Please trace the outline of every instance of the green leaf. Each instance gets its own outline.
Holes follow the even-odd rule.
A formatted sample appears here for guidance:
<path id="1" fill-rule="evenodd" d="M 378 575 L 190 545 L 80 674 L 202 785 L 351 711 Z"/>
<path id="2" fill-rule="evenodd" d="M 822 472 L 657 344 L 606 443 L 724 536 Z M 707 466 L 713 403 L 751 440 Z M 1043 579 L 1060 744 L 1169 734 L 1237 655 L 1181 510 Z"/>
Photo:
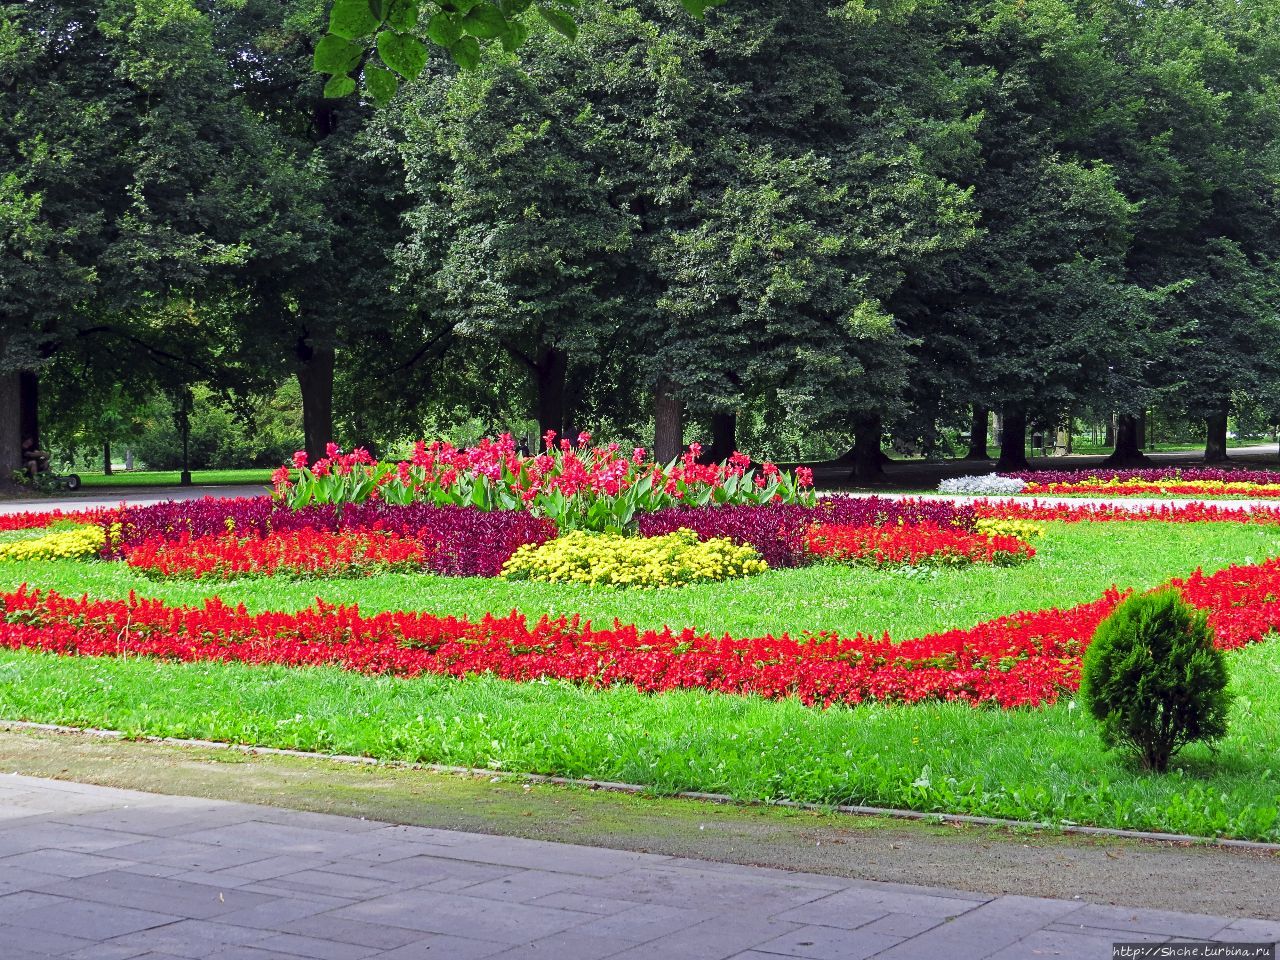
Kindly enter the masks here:
<path id="1" fill-rule="evenodd" d="M 377 43 L 378 53 L 385 64 L 399 74 L 409 80 L 415 80 L 425 67 L 428 54 L 426 46 L 414 37 L 392 31 L 385 30 L 378 34 Z"/>
<path id="2" fill-rule="evenodd" d="M 496 7 L 488 3 L 480 3 L 472 9 L 462 20 L 461 24 L 464 30 L 473 36 L 483 39 L 492 39 L 500 37 L 508 32 L 508 24 L 506 19 Z"/>
<path id="3" fill-rule="evenodd" d="M 387 104 L 394 96 L 398 88 L 398 78 L 392 73 L 379 67 L 371 66 L 365 69 L 365 83 L 375 102 L 381 105 Z"/>
<path id="4" fill-rule="evenodd" d="M 509 29 L 501 38 L 503 48 L 509 53 L 514 53 L 528 38 L 528 27 L 519 20 L 511 20 L 508 25 Z"/>
<path id="5" fill-rule="evenodd" d="M 372 34 L 381 25 L 381 18 L 372 11 L 370 0 L 335 0 L 330 16 L 329 33 L 351 40 Z"/>
<path id="6" fill-rule="evenodd" d="M 419 5 L 418 0 L 394 0 L 390 7 L 387 17 L 388 26 L 400 32 L 405 32 L 413 29 L 417 25 L 419 14 Z"/>
<path id="7" fill-rule="evenodd" d="M 324 87 L 323 94 L 326 98 L 339 99 L 351 95 L 356 89 L 357 85 L 355 79 L 341 73 L 330 78 Z"/>
<path id="8" fill-rule="evenodd" d="M 429 38 L 438 45 L 446 48 L 450 48 L 459 41 L 464 34 L 455 16 L 441 12 L 434 15 L 428 22 L 427 31 Z"/>
<path id="9" fill-rule="evenodd" d="M 682 5 L 688 13 L 696 17 L 701 18 L 707 9 L 721 5 L 725 0 L 681 0 Z"/>
<path id="10" fill-rule="evenodd" d="M 480 56 L 480 47 L 478 41 L 473 37 L 468 36 L 462 38 L 448 49 L 455 62 L 463 69 L 473 69 L 479 64 Z"/>
<path id="11" fill-rule="evenodd" d="M 313 66 L 316 71 L 338 75 L 347 73 L 358 63 L 364 48 L 360 45 L 342 37 L 329 33 L 317 43 L 313 60 Z"/>
<path id="12" fill-rule="evenodd" d="M 547 23 L 555 30 L 571 40 L 576 40 L 578 32 L 578 26 L 572 15 L 560 9 L 543 6 L 538 6 L 538 12 Z"/>

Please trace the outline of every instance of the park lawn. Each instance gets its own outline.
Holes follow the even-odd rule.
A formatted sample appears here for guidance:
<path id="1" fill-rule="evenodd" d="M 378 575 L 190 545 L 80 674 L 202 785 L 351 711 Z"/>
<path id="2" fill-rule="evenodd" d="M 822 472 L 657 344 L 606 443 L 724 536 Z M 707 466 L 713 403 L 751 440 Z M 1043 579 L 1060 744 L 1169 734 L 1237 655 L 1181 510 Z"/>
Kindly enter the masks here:
<path id="1" fill-rule="evenodd" d="M 1149 522 L 1047 523 L 1045 535 L 1035 541 L 1037 557 L 1016 567 L 975 566 L 910 574 L 888 570 L 820 566 L 772 571 L 753 578 L 655 591 L 626 591 L 609 588 L 389 573 L 365 579 L 331 580 L 243 579 L 235 581 L 152 580 L 115 562 L 49 561 L 0 565 L 0 589 L 14 589 L 23 582 L 74 596 L 85 593 L 98 598 L 126 598 L 131 591 L 172 604 L 198 604 L 211 594 L 253 610 L 301 610 L 319 597 L 330 603 L 358 603 L 364 612 L 413 608 L 438 614 L 477 616 L 484 613 L 579 614 L 603 625 L 616 619 L 644 627 L 692 627 L 744 636 L 826 630 L 910 638 L 941 630 L 968 627 L 987 619 L 1024 610 L 1069 606 L 1099 598 L 1109 586 L 1150 588 L 1200 567 L 1209 573 L 1235 562 L 1256 562 L 1280 552 L 1280 527 L 1232 523 L 1183 523 Z"/>
<path id="2" fill-rule="evenodd" d="M 144 659 L 68 658 L 33 652 L 0 651 L 0 717 L 122 730 L 130 735 L 174 736 L 402 760 L 638 783 L 662 793 L 686 790 L 725 793 L 743 800 L 795 800 L 829 804 L 846 803 L 1280 841 L 1280 772 L 1275 733 L 1280 727 L 1280 644 L 1261 644 L 1229 654 L 1235 700 L 1229 734 L 1215 754 L 1198 745 L 1184 751 L 1175 771 L 1162 777 L 1139 773 L 1122 755 L 1101 749 L 1095 724 L 1069 700 L 1048 708 L 1008 710 L 941 704 L 808 708 L 799 703 L 690 691 L 645 695 L 627 687 L 588 690 L 560 682 L 514 683 L 481 676 L 461 680 L 425 675 L 409 679 L 351 673 L 334 668 L 290 668 L 222 663 L 160 663 Z"/>
<path id="3" fill-rule="evenodd" d="M 686 790 L 726 793 L 740 799 L 850 803 L 1280 841 L 1280 743 L 1280 644 L 1265 643 L 1228 654 L 1236 694 L 1229 736 L 1215 753 L 1198 746 L 1185 751 L 1178 771 L 1163 777 L 1140 774 L 1122 755 L 1102 750 L 1094 723 L 1068 699 L 1051 707 L 1003 710 L 942 703 L 811 708 L 799 703 L 694 691 L 642 694 L 627 686 L 591 690 L 556 681 L 513 683 L 485 676 L 467 678 L 370 676 L 329 668 L 291 668 L 230 663 L 174 663 L 135 658 L 62 657 L 27 651 L 0 651 L 0 718 L 120 729 L 131 735 L 176 736 L 404 760 L 640 783 L 659 793 Z M 889 631 L 898 639 L 976 623 L 1000 614 L 1093 600 L 1111 585 L 1145 588 L 1202 567 L 1207 571 L 1280 553 L 1280 528 L 1236 523 L 1145 522 L 1048 524 L 1034 561 L 1018 567 L 947 570 L 921 575 L 825 567 L 774 571 L 750 580 L 646 593 L 400 574 L 344 581 L 241 580 L 233 583 L 148 580 L 114 563 L 58 561 L 0 567 L 5 590 L 19 583 L 100 597 L 125 597 L 131 589 L 173 603 L 194 603 L 212 593 L 255 609 L 297 609 L 318 595 L 375 609 L 414 608 L 457 614 L 510 611 L 573 613 L 646 625 L 693 625 L 742 635 L 810 629 Z"/>
<path id="4" fill-rule="evenodd" d="M 176 486 L 180 484 L 180 471 L 143 471 L 117 472 L 107 476 L 99 472 L 88 473 L 79 472 L 83 486 L 97 488 L 126 487 L 153 487 Z M 215 485 L 252 484 L 270 486 L 272 470 L 263 468 L 247 468 L 243 469 L 202 470 L 191 471 L 194 486 Z"/>

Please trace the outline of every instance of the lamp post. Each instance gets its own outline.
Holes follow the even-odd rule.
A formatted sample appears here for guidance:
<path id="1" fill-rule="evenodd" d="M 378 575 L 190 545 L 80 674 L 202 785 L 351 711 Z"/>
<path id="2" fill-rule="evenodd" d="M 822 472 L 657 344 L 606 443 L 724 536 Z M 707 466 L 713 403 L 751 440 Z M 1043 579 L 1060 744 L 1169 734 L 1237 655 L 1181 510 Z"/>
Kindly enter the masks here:
<path id="1" fill-rule="evenodd" d="M 189 386 L 184 385 L 180 390 L 174 414 L 174 422 L 181 436 L 182 446 L 182 470 L 180 476 L 180 486 L 192 486 L 192 478 L 189 466 L 189 451 L 190 419 L 193 403 L 192 393 Z"/>

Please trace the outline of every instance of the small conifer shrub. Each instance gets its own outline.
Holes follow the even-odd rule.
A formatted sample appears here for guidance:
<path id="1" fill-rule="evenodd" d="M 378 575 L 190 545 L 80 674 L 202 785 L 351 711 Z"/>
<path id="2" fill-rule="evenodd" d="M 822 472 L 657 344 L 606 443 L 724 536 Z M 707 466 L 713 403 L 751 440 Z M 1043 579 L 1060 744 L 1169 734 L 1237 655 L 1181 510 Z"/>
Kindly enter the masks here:
<path id="1" fill-rule="evenodd" d="M 1171 760 L 1184 745 L 1198 741 L 1211 742 L 1225 735 L 1231 697 L 1227 690 L 1228 676 L 1223 652 L 1216 649 L 1204 613 L 1189 606 L 1175 589 L 1129 597 L 1099 626 L 1084 657 L 1080 697 L 1102 727 L 1101 736 L 1106 746 L 1133 749 L 1144 768 L 1158 773 L 1167 770 Z"/>

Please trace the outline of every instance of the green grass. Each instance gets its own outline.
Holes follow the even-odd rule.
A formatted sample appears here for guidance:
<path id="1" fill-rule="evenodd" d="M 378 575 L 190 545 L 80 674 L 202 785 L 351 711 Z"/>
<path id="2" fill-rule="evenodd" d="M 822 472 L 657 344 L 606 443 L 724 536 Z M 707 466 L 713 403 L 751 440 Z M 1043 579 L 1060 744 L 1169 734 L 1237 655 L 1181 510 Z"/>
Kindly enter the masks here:
<path id="1" fill-rule="evenodd" d="M 119 729 L 133 735 L 173 736 L 640 783 L 660 792 L 687 790 L 723 792 L 744 800 L 790 799 L 826 803 L 851 803 L 1280 841 L 1280 764 L 1274 744 L 1280 712 L 1280 645 L 1261 645 L 1230 655 L 1236 700 L 1229 735 L 1216 755 L 1199 746 L 1186 749 L 1177 772 L 1163 776 L 1141 775 L 1122 756 L 1101 749 L 1094 724 L 1068 702 L 1050 708 L 1005 711 L 953 705 L 811 709 L 799 704 L 692 692 L 647 696 L 626 688 L 590 691 L 555 682 L 518 684 L 482 677 L 460 680 L 428 676 L 411 679 L 363 676 L 334 669 L 293 669 L 225 664 L 163 664 L 137 659 L 62 658 L 38 653 L 0 652 L 0 717 Z"/>
<path id="2" fill-rule="evenodd" d="M 310 605 L 318 595 L 329 602 L 358 602 L 363 610 L 420 609 L 446 614 L 506 613 L 516 608 L 528 614 L 580 614 L 597 622 L 621 621 L 646 626 L 691 626 L 743 636 L 804 629 L 890 634 L 901 639 L 974 624 L 999 615 L 1051 606 L 1068 606 L 1098 598 L 1109 586 L 1149 588 L 1201 565 L 1207 571 L 1280 553 L 1280 529 L 1261 525 L 1137 523 L 1050 524 L 1033 561 L 1017 567 L 969 567 L 910 577 L 895 571 L 820 566 L 774 571 L 748 579 L 651 592 L 417 575 L 384 575 L 364 580 L 322 580 L 246 579 L 232 582 L 151 580 L 116 563 L 46 562 L 0 565 L 0 588 L 10 589 L 21 583 L 102 597 L 126 597 L 131 590 L 173 603 L 196 604 L 211 593 L 254 610 L 295 610 Z"/>
<path id="3" fill-rule="evenodd" d="M 1145 448 L 1146 452 L 1175 452 L 1202 453 L 1205 445 L 1203 440 L 1199 441 L 1186 441 L 1158 442 Z M 1115 448 L 1080 440 L 1078 437 L 1072 444 L 1072 453 L 1080 455 L 1109 455 Z M 1228 440 L 1228 450 L 1270 444 L 1270 438 L 1262 437 L 1260 438 L 1244 438 Z"/>
<path id="4" fill-rule="evenodd" d="M 650 696 L 625 688 L 592 691 L 557 682 L 515 684 L 486 677 L 397 679 L 318 669 L 162 663 L 139 659 L 62 658 L 31 652 L 0 652 L 0 717 L 120 729 L 134 735 L 175 736 L 642 783 L 657 791 L 695 790 L 727 793 L 739 798 L 865 804 L 1280 841 L 1280 644 L 1264 644 L 1229 655 L 1236 692 L 1230 735 L 1216 754 L 1197 746 L 1184 752 L 1180 771 L 1161 777 L 1140 774 L 1120 755 L 1102 750 L 1094 724 L 1070 705 L 1005 711 L 944 704 L 813 709 L 799 704 L 687 691 Z M 366 610 L 406 608 L 473 614 L 485 611 L 571 612 L 650 625 L 691 625 L 743 635 L 787 629 L 886 630 L 901 638 L 974 623 L 1003 613 L 1090 601 L 1111 585 L 1149 587 L 1203 565 L 1206 571 L 1279 553 L 1275 526 L 1144 523 L 1051 524 L 1034 562 L 1014 568 L 971 568 L 915 578 L 887 571 L 814 567 L 718 585 L 636 593 L 597 589 L 414 576 L 385 576 L 357 582 L 249 580 L 223 584 L 147 580 L 107 563 L 46 562 L 0 567 L 0 588 L 22 583 L 118 598 L 132 590 L 172 602 L 196 602 L 209 591 L 256 609 L 305 607 L 318 594 L 332 601 L 359 601 Z"/>
<path id="5" fill-rule="evenodd" d="M 87 472 L 77 471 L 85 488 L 176 486 L 180 483 L 180 471 L 146 471 L 118 472 L 108 476 L 98 472 Z M 259 484 L 264 486 L 269 485 L 272 469 L 250 468 L 246 469 L 200 470 L 192 471 L 193 485 Z"/>

